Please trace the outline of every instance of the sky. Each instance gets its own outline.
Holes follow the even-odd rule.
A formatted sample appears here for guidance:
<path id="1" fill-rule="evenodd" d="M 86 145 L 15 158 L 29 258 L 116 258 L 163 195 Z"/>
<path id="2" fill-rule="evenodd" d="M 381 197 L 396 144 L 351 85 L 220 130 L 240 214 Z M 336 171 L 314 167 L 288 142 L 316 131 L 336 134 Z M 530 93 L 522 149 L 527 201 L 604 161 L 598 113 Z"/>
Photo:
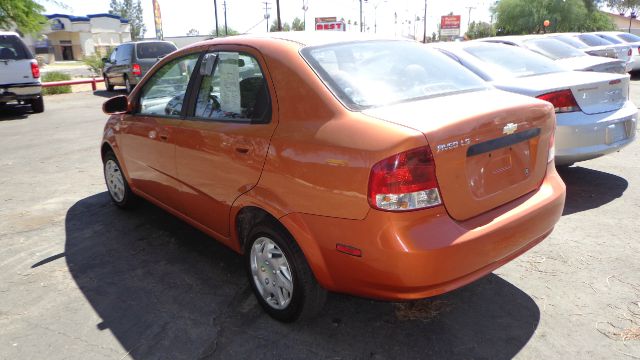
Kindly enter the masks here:
<path id="1" fill-rule="evenodd" d="M 369 0 L 363 3 L 363 16 L 370 32 L 375 32 L 387 35 L 413 35 L 414 31 L 420 38 L 423 30 L 423 22 L 407 21 L 424 16 L 424 0 Z M 202 35 L 211 33 L 215 27 L 214 0 L 158 0 L 161 8 L 164 36 L 183 36 L 191 29 L 195 29 Z M 276 17 L 275 0 L 217 0 L 219 30 L 224 31 L 224 3 L 226 2 L 228 26 L 242 33 L 258 33 L 267 31 L 265 20 L 265 1 L 267 1 L 272 22 Z M 307 4 L 308 9 L 306 13 L 307 31 L 314 31 L 314 17 L 335 17 L 353 21 L 359 21 L 359 0 L 280 0 L 281 21 L 291 23 L 295 17 L 304 18 L 303 3 Z M 427 0 L 427 35 L 437 30 L 437 25 L 440 21 L 440 16 L 452 12 L 456 15 L 461 15 L 461 33 L 465 33 L 469 16 L 469 7 L 471 7 L 471 21 L 491 21 L 489 8 L 493 0 Z M 60 0 L 67 8 L 61 7 L 51 3 L 44 2 L 48 14 L 59 13 L 79 16 L 96 13 L 104 13 L 109 11 L 109 0 Z M 154 29 L 152 0 L 142 0 L 144 20 L 147 30 L 145 37 L 154 37 Z M 351 31 L 357 31 L 360 27 L 352 26 Z M 397 13 L 397 24 L 394 23 L 395 15 Z"/>

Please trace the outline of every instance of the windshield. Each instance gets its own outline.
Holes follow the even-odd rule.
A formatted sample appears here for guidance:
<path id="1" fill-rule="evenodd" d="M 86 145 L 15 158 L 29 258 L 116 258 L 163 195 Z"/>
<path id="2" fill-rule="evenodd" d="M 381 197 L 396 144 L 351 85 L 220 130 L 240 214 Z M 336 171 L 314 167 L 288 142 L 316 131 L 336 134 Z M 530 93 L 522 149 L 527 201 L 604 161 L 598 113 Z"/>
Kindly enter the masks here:
<path id="1" fill-rule="evenodd" d="M 589 47 L 583 42 L 573 37 L 567 36 L 554 36 L 553 39 L 556 39 L 573 47 L 579 49 L 584 49 Z"/>
<path id="2" fill-rule="evenodd" d="M 555 60 L 560 59 L 582 56 L 587 56 L 585 53 L 558 40 L 547 38 L 542 39 L 534 39 L 525 41 L 526 47 L 531 50 L 539 53 L 547 57 Z"/>
<path id="3" fill-rule="evenodd" d="M 304 48 L 301 52 L 303 56 L 337 97 L 350 108 L 361 109 L 430 97 L 489 88 L 480 78 L 450 58 L 417 42 L 403 41 L 365 41 L 315 47 Z"/>
<path id="4" fill-rule="evenodd" d="M 176 46 L 171 43 L 163 42 L 149 42 L 145 43 L 140 43 L 136 45 L 137 51 L 137 59 L 146 59 L 150 58 L 155 59 L 166 55 L 176 50 Z"/>
<path id="5" fill-rule="evenodd" d="M 465 51 L 482 61 L 486 66 L 483 70 L 490 74 L 493 79 L 506 78 L 514 78 L 552 73 L 566 71 L 566 70 L 547 58 L 520 47 L 513 46 L 485 44 L 465 47 Z"/>
<path id="6" fill-rule="evenodd" d="M 617 36 L 628 42 L 640 42 L 640 37 L 634 34 L 628 33 L 619 33 L 621 34 L 617 34 Z"/>
<path id="7" fill-rule="evenodd" d="M 581 34 L 576 36 L 585 43 L 590 46 L 604 46 L 611 45 L 611 42 L 610 42 L 595 35 L 591 34 Z"/>
<path id="8" fill-rule="evenodd" d="M 13 35 L 0 35 L 0 60 L 18 60 L 31 59 L 32 57 L 30 53 L 22 43 L 22 42 L 17 36 Z"/>

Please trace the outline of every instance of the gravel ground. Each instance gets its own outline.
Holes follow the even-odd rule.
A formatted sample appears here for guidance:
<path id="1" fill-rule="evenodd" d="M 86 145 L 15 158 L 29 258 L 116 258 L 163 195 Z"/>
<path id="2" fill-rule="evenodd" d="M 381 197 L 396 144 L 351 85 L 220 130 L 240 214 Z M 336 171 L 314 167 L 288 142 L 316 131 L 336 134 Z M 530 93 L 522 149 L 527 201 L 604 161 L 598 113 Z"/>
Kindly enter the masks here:
<path id="1" fill-rule="evenodd" d="M 18 107 L 0 109 L 0 344 L 0 359 L 111 359 L 280 358 L 393 359 L 402 358 L 555 359 L 578 358 L 601 359 L 640 359 L 640 245 L 638 241 L 640 198 L 640 143 L 636 142 L 619 153 L 577 165 L 561 173 L 568 190 L 565 213 L 552 235 L 525 255 L 475 283 L 445 295 L 413 303 L 394 304 L 331 294 L 322 315 L 310 323 L 285 325 L 273 321 L 261 311 L 249 289 L 239 256 L 151 204 L 143 204 L 134 211 L 119 211 L 110 203 L 102 178 L 99 151 L 101 132 L 106 118 L 100 111 L 100 104 L 113 93 L 97 91 L 46 97 L 46 113 L 33 115 Z M 632 83 L 632 95 L 640 105 L 640 84 Z"/>

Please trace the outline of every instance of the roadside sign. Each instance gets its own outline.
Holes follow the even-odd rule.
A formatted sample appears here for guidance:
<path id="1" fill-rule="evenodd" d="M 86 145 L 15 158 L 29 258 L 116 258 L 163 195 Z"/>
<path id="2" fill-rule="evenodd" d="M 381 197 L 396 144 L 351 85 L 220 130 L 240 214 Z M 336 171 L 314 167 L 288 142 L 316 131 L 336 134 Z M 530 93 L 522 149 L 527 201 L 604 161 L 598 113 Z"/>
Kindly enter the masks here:
<path id="1" fill-rule="evenodd" d="M 461 15 L 448 15 L 446 16 L 441 16 L 440 33 L 441 36 L 460 36 L 460 31 Z"/>
<path id="2" fill-rule="evenodd" d="M 342 21 L 335 21 L 333 22 L 322 22 L 316 23 L 316 30 L 329 31 L 346 31 L 346 27 L 344 22 Z"/>

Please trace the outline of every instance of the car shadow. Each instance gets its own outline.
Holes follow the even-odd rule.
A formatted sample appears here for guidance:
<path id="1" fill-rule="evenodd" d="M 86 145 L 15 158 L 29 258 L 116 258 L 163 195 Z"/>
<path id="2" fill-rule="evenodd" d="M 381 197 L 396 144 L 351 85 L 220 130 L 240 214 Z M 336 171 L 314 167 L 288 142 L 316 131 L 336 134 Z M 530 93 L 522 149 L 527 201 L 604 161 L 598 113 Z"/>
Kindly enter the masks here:
<path id="1" fill-rule="evenodd" d="M 597 208 L 610 202 L 622 196 L 628 185 L 627 180 L 619 176 L 604 172 L 578 166 L 563 168 L 559 168 L 558 172 L 566 185 L 566 200 L 563 215 L 568 215 L 587 210 Z"/>
<path id="2" fill-rule="evenodd" d="M 120 95 L 128 95 L 124 88 L 122 89 L 114 89 L 113 91 L 101 90 L 97 90 L 93 92 L 94 95 L 102 97 L 109 98 L 114 97 Z"/>
<path id="3" fill-rule="evenodd" d="M 64 256 L 71 274 L 83 294 L 103 321 L 96 325 L 98 329 L 110 331 L 132 358 L 241 358 L 272 357 L 281 359 L 296 358 L 476 358 L 511 359 L 525 346 L 538 326 L 540 315 L 538 307 L 529 296 L 498 276 L 492 274 L 462 289 L 428 300 L 404 303 L 381 302 L 331 293 L 320 317 L 308 322 L 281 324 L 265 315 L 251 293 L 240 256 L 195 229 L 149 203 L 143 202 L 134 210 L 125 211 L 115 208 L 106 192 L 77 201 L 67 212 L 65 252 L 37 262 L 32 267 L 42 266 Z"/>
<path id="4" fill-rule="evenodd" d="M 6 104 L 4 105 L 0 105 L 0 121 L 20 120 L 28 118 L 28 114 L 32 114 L 31 105 Z"/>

